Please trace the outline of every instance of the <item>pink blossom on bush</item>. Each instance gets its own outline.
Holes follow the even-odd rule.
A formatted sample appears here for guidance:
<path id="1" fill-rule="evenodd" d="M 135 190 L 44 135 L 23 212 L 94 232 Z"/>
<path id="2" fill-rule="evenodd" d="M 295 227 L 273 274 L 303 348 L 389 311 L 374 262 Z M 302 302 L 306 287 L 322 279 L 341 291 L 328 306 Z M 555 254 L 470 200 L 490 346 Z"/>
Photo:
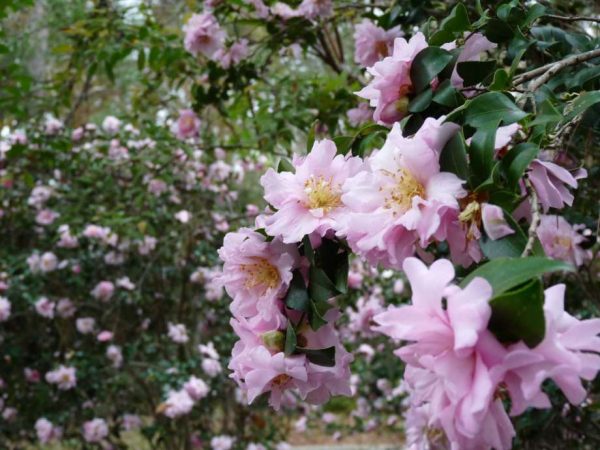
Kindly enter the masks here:
<path id="1" fill-rule="evenodd" d="M 480 33 L 471 33 L 467 39 L 457 59 L 456 64 L 468 61 L 480 61 L 480 55 L 485 52 L 493 49 L 497 47 L 497 45 L 489 41 L 485 36 Z M 451 76 L 451 82 L 454 87 L 458 89 L 462 88 L 464 84 L 463 80 L 458 73 L 456 66 Z"/>
<path id="2" fill-rule="evenodd" d="M 213 378 L 217 376 L 218 374 L 222 372 L 222 367 L 219 361 L 215 359 L 209 358 L 204 358 L 201 364 L 202 369 L 209 377 Z"/>
<path id="3" fill-rule="evenodd" d="M 164 415 L 168 417 L 173 419 L 187 414 L 191 411 L 194 405 L 194 401 L 189 395 L 186 390 L 181 390 L 179 391 L 170 391 L 166 400 L 165 403 Z"/>
<path id="4" fill-rule="evenodd" d="M 367 160 L 368 169 L 347 180 L 343 186 L 341 200 L 349 209 L 338 227 L 339 234 L 345 236 L 353 250 L 373 264 L 381 263 L 388 267 L 400 268 L 403 260 L 414 253 L 415 243 L 419 240 L 421 247 L 426 247 L 429 241 L 438 231 L 450 210 L 458 210 L 458 199 L 465 196 L 466 192 L 462 187 L 463 182 L 455 174 L 440 171 L 439 153 L 447 141 L 456 131 L 458 126 L 451 123 L 442 123 L 442 119 L 427 119 L 421 128 L 412 138 L 403 137 L 399 124 L 395 124 L 382 148 Z"/>
<path id="5" fill-rule="evenodd" d="M 96 339 L 100 342 L 105 342 L 109 341 L 113 339 L 113 333 L 107 330 L 102 330 L 96 337 Z"/>
<path id="6" fill-rule="evenodd" d="M 188 342 L 189 338 L 187 333 L 187 329 L 184 324 L 178 324 L 168 323 L 168 335 L 171 340 L 176 343 L 184 343 Z"/>
<path id="7" fill-rule="evenodd" d="M 481 212 L 483 228 L 490 239 L 496 240 L 508 235 L 515 233 L 515 232 L 508 224 L 504 216 L 503 210 L 499 206 L 486 203 L 481 204 Z"/>
<path id="8" fill-rule="evenodd" d="M 70 229 L 69 225 L 63 224 L 57 229 L 60 235 L 60 239 L 56 246 L 63 248 L 77 248 L 79 244 L 78 238 L 72 235 Z"/>
<path id="9" fill-rule="evenodd" d="M 35 219 L 37 223 L 44 226 L 49 225 L 51 225 L 60 215 L 60 214 L 56 212 L 49 209 L 44 209 L 40 211 L 37 214 Z"/>
<path id="10" fill-rule="evenodd" d="M 573 194 L 569 191 L 569 187 L 574 189 L 578 187 L 577 178 L 583 178 L 587 176 L 587 172 L 583 169 L 574 175 L 562 167 L 552 162 L 534 159 L 529 167 L 529 172 L 528 176 L 537 194 L 540 203 L 545 213 L 551 208 L 561 209 L 565 205 L 571 206 L 574 198 Z"/>
<path id="11" fill-rule="evenodd" d="M 583 249 L 579 245 L 584 241 L 584 237 L 575 231 L 575 230 L 562 216 L 550 215 L 542 215 L 539 226 L 536 231 L 538 237 L 546 254 L 551 258 L 563 260 L 571 263 L 576 266 L 580 266 L 591 257 L 591 252 Z"/>
<path id="12" fill-rule="evenodd" d="M 30 383 L 39 383 L 41 380 L 41 376 L 39 371 L 35 369 L 31 369 L 27 367 L 24 370 L 25 379 Z"/>
<path id="13" fill-rule="evenodd" d="M 230 450 L 233 446 L 235 439 L 232 437 L 224 435 L 219 435 L 221 436 L 216 436 L 211 439 L 210 444 L 212 450 Z"/>
<path id="14" fill-rule="evenodd" d="M 142 424 L 142 420 L 141 419 L 138 415 L 134 414 L 124 414 L 122 420 L 124 430 L 129 431 L 141 428 Z"/>
<path id="15" fill-rule="evenodd" d="M 5 297 L 0 297 L 0 322 L 2 322 L 7 321 L 10 316 L 11 312 L 11 304 L 7 298 Z"/>
<path id="16" fill-rule="evenodd" d="M 183 28 L 185 34 L 184 45 L 186 50 L 195 56 L 201 53 L 206 57 L 210 59 L 223 46 L 226 35 L 225 31 L 221 29 L 219 24 L 213 14 L 209 13 L 202 13 L 200 14 L 193 14 Z"/>
<path id="17" fill-rule="evenodd" d="M 99 443 L 108 436 L 109 430 L 105 420 L 100 418 L 94 418 L 93 420 L 87 421 L 83 424 L 83 435 L 86 442 L 91 443 Z"/>
<path id="18" fill-rule="evenodd" d="M 200 128 L 201 123 L 200 120 L 194 111 L 190 109 L 180 110 L 179 117 L 174 127 L 174 131 L 177 137 L 182 140 L 192 138 L 197 136 Z M 158 192 L 157 186 L 155 186 L 153 191 L 151 188 L 151 192 L 155 193 Z"/>
<path id="19" fill-rule="evenodd" d="M 86 317 L 84 318 L 80 318 L 76 319 L 76 327 L 78 331 L 82 334 L 88 334 L 92 333 L 95 327 L 95 319 L 91 317 Z"/>
<path id="20" fill-rule="evenodd" d="M 357 63 L 364 67 L 371 67 L 377 62 L 390 55 L 393 48 L 395 38 L 403 36 L 403 33 L 399 27 L 395 27 L 391 29 L 387 30 L 377 26 L 371 21 L 367 19 L 363 19 L 361 23 L 357 25 L 354 33 L 355 51 L 354 58 Z"/>
<path id="21" fill-rule="evenodd" d="M 373 114 L 370 108 L 368 103 L 361 102 L 358 107 L 351 109 L 347 111 L 347 115 L 350 125 L 356 127 L 362 124 L 371 120 Z"/>
<path id="22" fill-rule="evenodd" d="M 39 267 L 38 265 L 40 271 L 46 273 L 54 271 L 58 268 L 58 259 L 54 253 L 50 252 L 46 252 L 41 255 L 39 262 Z"/>
<path id="23" fill-rule="evenodd" d="M 105 302 L 109 301 L 112 297 L 114 293 L 114 288 L 115 290 L 114 284 L 110 281 L 105 280 L 98 283 L 91 292 L 91 295 L 98 300 Z"/>
<path id="24" fill-rule="evenodd" d="M 188 223 L 190 221 L 191 217 L 191 213 L 185 210 L 181 210 L 175 214 L 175 218 L 180 222 L 184 224 Z"/>
<path id="25" fill-rule="evenodd" d="M 113 363 L 113 367 L 117 368 L 121 367 L 123 361 L 123 357 L 121 348 L 119 346 L 115 345 L 109 345 L 107 348 L 106 353 L 106 357 Z"/>
<path id="26" fill-rule="evenodd" d="M 227 49 L 221 49 L 214 55 L 214 59 L 225 69 L 227 69 L 232 66 L 239 64 L 242 60 L 246 59 L 249 53 L 248 43 L 248 39 L 241 39 L 234 43 Z"/>
<path id="27" fill-rule="evenodd" d="M 55 426 L 47 419 L 42 417 L 37 420 L 34 425 L 38 439 L 41 444 L 47 444 L 53 441 L 62 439 L 62 428 Z"/>
<path id="28" fill-rule="evenodd" d="M 36 301 L 35 306 L 36 312 L 43 317 L 50 319 L 54 318 L 56 303 L 51 301 L 46 297 L 41 297 Z"/>
<path id="29" fill-rule="evenodd" d="M 194 401 L 198 401 L 205 397 L 209 394 L 210 390 L 209 386 L 201 379 L 194 376 L 192 376 L 184 385 L 183 387 L 188 394 Z"/>
<path id="30" fill-rule="evenodd" d="M 299 265 L 299 256 L 297 251 L 293 246 L 284 244 L 277 238 L 268 243 L 264 236 L 247 228 L 242 228 L 234 233 L 230 233 L 225 236 L 223 246 L 218 251 L 221 259 L 224 263 L 222 273 L 217 279 L 233 299 L 230 309 L 235 316 L 249 317 L 259 315 L 267 320 L 274 316 L 279 316 L 276 300 L 284 294 L 292 279 L 292 270 Z"/>
<path id="31" fill-rule="evenodd" d="M 67 390 L 71 389 L 75 387 L 77 382 L 76 375 L 76 369 L 73 367 L 68 367 L 61 365 L 56 369 L 46 373 L 45 378 L 48 383 L 57 385 L 58 389 L 63 390 Z"/>
<path id="32" fill-rule="evenodd" d="M 407 96 L 413 91 L 410 75 L 411 64 L 416 55 L 428 46 L 424 35 L 418 32 L 408 41 L 400 37 L 395 39 L 392 55 L 374 64 L 368 71 L 373 77 L 369 84 L 356 94 L 361 97 L 370 101 L 371 107 L 375 107 L 373 118 L 376 122 L 390 125 L 406 116 L 409 101 Z"/>
<path id="33" fill-rule="evenodd" d="M 251 5 L 254 7 L 256 17 L 259 18 L 263 19 L 268 17 L 269 15 L 269 9 L 262 0 L 244 0 L 244 3 Z"/>
<path id="34" fill-rule="evenodd" d="M 315 233 L 323 237 L 327 232 L 338 228 L 338 219 L 346 213 L 347 209 L 342 201 L 342 186 L 346 180 L 359 172 L 363 164 L 361 158 L 336 155 L 337 150 L 334 141 L 323 140 L 315 143 L 310 153 L 305 157 L 295 157 L 293 163 L 295 167 L 295 173 L 287 172 L 278 173 L 270 168 L 261 179 L 261 183 L 265 190 L 265 199 L 278 211 L 267 219 L 266 230 L 268 234 L 281 237 L 285 243 L 292 243 L 301 241 L 304 235 Z"/>
<path id="35" fill-rule="evenodd" d="M 119 130 L 121 125 L 121 121 L 117 118 L 113 116 L 106 116 L 102 122 L 102 126 L 103 130 L 109 134 L 114 134 L 118 133 Z"/>
<path id="36" fill-rule="evenodd" d="M 60 318 L 69 318 L 74 315 L 76 311 L 76 307 L 70 299 L 64 298 L 59 300 L 56 307 L 56 311 Z"/>
<path id="37" fill-rule="evenodd" d="M 325 18 L 331 16 L 333 12 L 333 4 L 332 0 L 303 0 L 298 9 L 299 14 L 311 19 L 321 18 Z"/>

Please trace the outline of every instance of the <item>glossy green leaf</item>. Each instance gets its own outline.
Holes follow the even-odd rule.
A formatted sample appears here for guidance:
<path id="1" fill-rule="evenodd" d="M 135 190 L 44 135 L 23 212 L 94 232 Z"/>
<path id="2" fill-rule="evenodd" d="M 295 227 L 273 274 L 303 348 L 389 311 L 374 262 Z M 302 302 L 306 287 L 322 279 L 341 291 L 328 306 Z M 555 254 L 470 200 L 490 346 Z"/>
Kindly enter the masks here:
<path id="1" fill-rule="evenodd" d="M 319 349 L 296 348 L 297 353 L 304 354 L 309 361 L 314 364 L 326 367 L 331 367 L 335 366 L 335 347 L 332 346 L 327 348 Z"/>
<path id="2" fill-rule="evenodd" d="M 600 102 L 600 90 L 595 90 L 597 91 L 584 92 L 571 104 L 569 108 L 569 112 L 566 114 L 563 122 L 568 122 L 595 104 Z"/>
<path id="3" fill-rule="evenodd" d="M 539 279 L 534 279 L 515 289 L 494 297 L 490 302 L 492 313 L 488 326 L 491 332 L 503 343 L 513 343 L 522 341 L 532 349 L 543 340 L 545 333 L 545 321 L 543 308 L 544 300 L 543 286 Z"/>
<path id="4" fill-rule="evenodd" d="M 285 172 L 295 172 L 295 169 L 293 165 L 289 159 L 285 158 L 281 158 L 277 167 L 277 171 L 278 173 Z"/>
<path id="5" fill-rule="evenodd" d="M 450 13 L 441 23 L 438 31 L 432 35 L 429 41 L 430 45 L 440 45 L 452 41 L 455 37 L 455 33 L 461 33 L 470 29 L 470 23 L 467 9 L 462 3 L 458 3 L 452 10 Z"/>
<path id="6" fill-rule="evenodd" d="M 444 80 L 437 88 L 432 99 L 435 103 L 452 108 L 456 108 L 464 103 L 464 96 L 460 94 L 452 84 L 450 80 Z"/>
<path id="7" fill-rule="evenodd" d="M 489 89 L 493 91 L 500 91 L 506 89 L 510 84 L 510 78 L 506 70 L 502 69 L 498 69 L 494 74 L 493 79 L 490 85 L 489 84 Z"/>
<path id="8" fill-rule="evenodd" d="M 507 186 L 510 190 L 516 188 L 518 183 L 528 166 L 539 153 L 539 148 L 537 145 L 530 143 L 521 143 L 510 150 L 501 161 L 501 167 L 507 178 Z"/>
<path id="9" fill-rule="evenodd" d="M 431 87 L 429 87 L 412 99 L 408 106 L 408 111 L 412 113 L 420 112 L 424 111 L 428 108 L 431 103 L 433 97 L 433 93 Z"/>
<path id="10" fill-rule="evenodd" d="M 490 78 L 497 64 L 496 61 L 491 60 L 489 61 L 469 61 L 459 62 L 457 65 L 457 71 L 463 80 L 464 86 L 473 86 L 481 83 Z"/>
<path id="11" fill-rule="evenodd" d="M 488 122 L 478 129 L 472 137 L 469 147 L 469 157 L 471 169 L 471 176 L 470 181 L 473 186 L 478 186 L 490 177 L 494 162 L 494 153 L 495 137 L 499 122 L 495 122 Z"/>
<path id="12" fill-rule="evenodd" d="M 285 299 L 285 305 L 289 308 L 304 312 L 308 310 L 310 300 L 304 280 L 299 270 L 294 270 L 293 277 Z"/>
<path id="13" fill-rule="evenodd" d="M 469 173 L 468 160 L 464 138 L 460 132 L 454 135 L 446 144 L 442 150 L 440 156 L 440 165 L 441 171 L 455 173 L 461 180 L 468 180 Z"/>
<path id="14" fill-rule="evenodd" d="M 495 296 L 500 294 L 533 278 L 538 277 L 546 273 L 560 271 L 574 271 L 573 266 L 563 261 L 555 260 L 543 257 L 529 257 L 525 258 L 499 258 L 484 264 L 472 272 L 459 284 L 464 288 L 474 277 L 483 277 L 492 285 L 493 291 Z"/>
<path id="15" fill-rule="evenodd" d="M 527 236 L 518 223 L 514 220 L 510 214 L 504 211 L 504 218 L 508 224 L 515 232 L 497 240 L 493 240 L 485 234 L 479 241 L 480 247 L 483 253 L 488 259 L 492 260 L 500 258 L 513 257 L 517 258 L 520 257 L 527 243 Z"/>
<path id="16" fill-rule="evenodd" d="M 431 82 L 448 64 L 453 59 L 453 55 L 449 52 L 438 47 L 429 46 L 417 54 L 411 65 L 410 75 L 415 92 L 419 93 L 429 86 Z"/>
<path id="17" fill-rule="evenodd" d="M 284 350 L 286 357 L 291 355 L 295 352 L 297 345 L 297 337 L 296 332 L 292 324 L 288 323 L 286 334 Z"/>
<path id="18" fill-rule="evenodd" d="M 476 97 L 469 102 L 466 108 L 464 117 L 465 123 L 476 128 L 483 127 L 489 127 L 491 124 L 501 122 L 506 125 L 516 122 L 527 116 L 527 113 L 521 110 L 510 98 L 503 94 L 498 92 L 489 92 Z"/>

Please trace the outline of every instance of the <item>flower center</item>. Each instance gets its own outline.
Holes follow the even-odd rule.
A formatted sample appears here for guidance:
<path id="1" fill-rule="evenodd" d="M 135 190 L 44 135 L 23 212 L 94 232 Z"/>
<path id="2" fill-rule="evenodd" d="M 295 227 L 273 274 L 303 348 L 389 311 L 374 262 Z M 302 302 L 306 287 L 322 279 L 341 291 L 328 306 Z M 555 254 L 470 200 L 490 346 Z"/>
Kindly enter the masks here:
<path id="1" fill-rule="evenodd" d="M 388 56 L 388 45 L 386 41 L 382 40 L 383 41 L 377 41 L 375 44 L 375 49 L 378 55 L 380 55 L 382 58 Z"/>
<path id="2" fill-rule="evenodd" d="M 264 258 L 256 258 L 254 263 L 241 265 L 241 270 L 246 273 L 245 287 L 249 289 L 261 286 L 264 294 L 267 290 L 276 288 L 280 282 L 280 278 L 278 270 Z"/>
<path id="3" fill-rule="evenodd" d="M 572 244 L 572 239 L 567 236 L 555 236 L 554 239 L 554 243 L 559 246 L 564 248 L 567 249 L 571 248 Z"/>
<path id="4" fill-rule="evenodd" d="M 286 374 L 281 374 L 273 378 L 271 382 L 273 386 L 283 387 L 285 384 L 292 378 Z"/>
<path id="5" fill-rule="evenodd" d="M 332 176 L 328 180 L 322 176 L 318 177 L 312 176 L 304 183 L 304 190 L 307 196 L 307 207 L 310 209 L 322 209 L 326 212 L 328 212 L 334 208 L 341 206 L 341 185 L 333 183 Z"/>
<path id="6" fill-rule="evenodd" d="M 403 168 L 394 174 L 386 173 L 393 178 L 395 183 L 389 190 L 384 202 L 385 208 L 393 210 L 394 215 L 405 212 L 411 208 L 413 198 L 417 196 L 424 198 L 425 196 L 425 190 L 422 184 L 407 170 Z"/>

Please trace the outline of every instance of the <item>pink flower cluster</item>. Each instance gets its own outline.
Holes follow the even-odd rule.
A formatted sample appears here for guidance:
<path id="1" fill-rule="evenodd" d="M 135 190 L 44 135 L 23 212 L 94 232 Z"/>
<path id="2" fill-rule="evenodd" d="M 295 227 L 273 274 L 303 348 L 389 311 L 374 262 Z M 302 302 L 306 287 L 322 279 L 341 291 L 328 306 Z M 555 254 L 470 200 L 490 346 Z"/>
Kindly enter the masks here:
<path id="1" fill-rule="evenodd" d="M 160 408 L 164 415 L 172 419 L 189 414 L 196 403 L 206 397 L 210 392 L 210 387 L 201 379 L 194 376 L 191 376 L 184 384 L 180 390 L 173 390 L 169 392 L 166 400 Z"/>
<path id="2" fill-rule="evenodd" d="M 454 269 L 449 260 L 438 260 L 429 267 L 416 258 L 407 258 L 402 266 L 413 288 L 411 305 L 393 306 L 375 316 L 376 330 L 395 339 L 409 342 L 394 353 L 406 363 L 405 377 L 410 399 L 410 409 L 407 419 L 408 435 L 413 441 L 408 445 L 415 445 L 441 431 L 452 448 L 510 449 L 515 432 L 501 400 L 507 395 L 511 398 L 511 415 L 521 414 L 527 407 L 546 408 L 551 405 L 541 386 L 546 379 L 552 379 L 574 405 L 581 403 L 586 394 L 580 379 L 593 380 L 600 369 L 600 319 L 579 320 L 564 311 L 564 285 L 557 285 L 545 290 L 546 333 L 544 340 L 532 349 L 521 342 L 504 347 L 487 328 L 491 313 L 489 302 L 493 290 L 486 280 L 476 277 L 463 289 L 453 284 Z"/>
<path id="3" fill-rule="evenodd" d="M 332 395 L 349 395 L 349 364 L 352 359 L 341 344 L 333 325 L 337 312 L 331 309 L 326 316 L 327 324 L 315 331 L 303 322 L 303 315 L 285 307 L 283 300 L 293 276 L 293 271 L 301 268 L 305 263 L 301 260 L 295 245 L 285 244 L 279 236 L 269 241 L 262 234 L 244 227 L 237 232 L 226 235 L 223 247 L 218 252 L 224 264 L 220 280 L 233 301 L 230 307 L 233 317 L 231 324 L 240 339 L 234 346 L 229 367 L 233 372 L 232 377 L 244 391 L 250 404 L 260 395 L 268 392 L 270 396 L 269 403 L 278 410 L 282 404 L 292 404 L 294 397 L 288 394 L 292 388 L 304 399 L 311 403 L 319 404 L 324 402 Z M 319 349 L 335 347 L 335 363 L 333 367 L 326 367 L 312 363 L 304 353 L 288 355 L 283 352 L 287 327 L 296 325 L 298 346 L 307 349 Z"/>

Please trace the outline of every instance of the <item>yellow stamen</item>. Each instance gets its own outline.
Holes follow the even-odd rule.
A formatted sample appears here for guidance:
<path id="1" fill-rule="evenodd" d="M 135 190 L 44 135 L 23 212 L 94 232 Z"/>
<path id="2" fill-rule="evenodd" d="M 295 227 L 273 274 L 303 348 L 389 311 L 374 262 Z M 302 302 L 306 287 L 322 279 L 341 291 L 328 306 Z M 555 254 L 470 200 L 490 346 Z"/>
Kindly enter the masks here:
<path id="1" fill-rule="evenodd" d="M 322 176 L 317 177 L 312 176 L 304 183 L 304 189 L 307 196 L 307 202 L 306 206 L 310 209 L 322 209 L 326 212 L 330 211 L 334 208 L 341 206 L 341 186 L 334 183 L 332 177 L 326 179 Z"/>
<path id="2" fill-rule="evenodd" d="M 412 201 L 414 197 L 418 196 L 425 199 L 425 189 L 421 183 L 406 169 L 401 169 L 395 174 L 393 174 L 386 172 L 386 174 L 394 178 L 395 182 L 394 186 L 389 190 L 384 202 L 384 206 L 388 209 L 392 209 L 395 215 L 404 213 L 412 207 Z"/>
<path id="3" fill-rule="evenodd" d="M 286 374 L 280 374 L 271 380 L 272 385 L 281 387 L 285 385 L 291 378 L 291 377 Z"/>
<path id="4" fill-rule="evenodd" d="M 280 281 L 280 276 L 278 270 L 264 258 L 255 258 L 255 263 L 241 265 L 241 270 L 246 273 L 245 287 L 250 289 L 257 287 L 262 287 L 262 291 L 264 294 L 267 290 L 276 288 Z"/>

